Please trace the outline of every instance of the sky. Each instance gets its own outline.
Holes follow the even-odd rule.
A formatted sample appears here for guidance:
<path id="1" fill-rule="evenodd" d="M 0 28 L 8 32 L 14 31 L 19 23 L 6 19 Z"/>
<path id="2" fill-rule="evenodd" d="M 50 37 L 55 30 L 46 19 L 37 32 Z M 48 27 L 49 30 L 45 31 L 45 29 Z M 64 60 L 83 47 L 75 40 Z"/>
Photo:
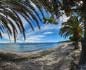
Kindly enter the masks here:
<path id="1" fill-rule="evenodd" d="M 32 23 L 34 24 L 35 28 L 35 31 L 32 31 L 28 24 L 24 19 L 24 18 L 21 17 L 23 23 L 26 23 L 24 24 L 26 31 L 26 40 L 23 40 L 23 37 L 20 33 L 18 36 L 17 42 L 20 43 L 39 43 L 52 42 L 56 42 L 68 40 L 64 38 L 59 35 L 59 30 L 61 26 L 62 21 L 63 22 L 66 22 L 68 18 L 64 15 L 62 16 L 58 19 L 57 18 L 57 22 L 60 23 L 56 25 L 52 24 L 44 24 L 44 23 L 40 21 L 40 23 L 39 21 L 41 27 L 40 31 L 37 27 L 36 25 L 35 27 L 35 22 L 34 19 Z M 14 42 L 14 40 L 12 36 L 10 41 L 9 38 L 7 34 L 5 32 L 3 35 L 3 39 L 0 39 L 0 43 L 7 43 Z M 49 17 L 50 15 L 50 13 L 47 14 L 43 8 L 43 12 L 46 17 Z M 42 19 L 42 15 L 40 13 L 37 8 L 36 9 L 38 12 L 41 19 Z"/>
<path id="2" fill-rule="evenodd" d="M 64 16 L 59 18 L 58 20 L 59 24 L 56 25 L 52 24 L 43 24 L 41 25 L 41 29 L 40 30 L 36 27 L 35 26 L 35 31 L 33 31 L 30 29 L 29 28 L 26 23 L 25 27 L 26 25 L 26 31 L 27 29 L 26 34 L 26 40 L 23 40 L 23 39 L 22 35 L 18 35 L 18 39 L 17 42 L 20 43 L 41 43 L 52 42 L 56 42 L 68 40 L 64 38 L 59 35 L 59 30 L 61 26 L 61 23 L 67 20 L 68 19 L 64 17 L 66 17 L 64 14 Z M 14 42 L 14 40 L 12 36 L 10 41 L 9 38 L 7 34 L 3 34 L 4 38 L 2 39 L 0 39 L 0 43 L 5 43 Z M 24 22 L 25 22 L 25 21 L 24 20 Z"/>

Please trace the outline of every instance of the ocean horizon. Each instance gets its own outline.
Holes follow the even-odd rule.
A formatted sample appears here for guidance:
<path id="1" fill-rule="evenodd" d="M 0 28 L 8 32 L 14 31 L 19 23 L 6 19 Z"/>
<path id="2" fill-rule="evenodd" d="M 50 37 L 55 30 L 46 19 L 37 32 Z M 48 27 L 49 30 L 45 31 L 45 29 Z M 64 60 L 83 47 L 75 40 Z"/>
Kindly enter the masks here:
<path id="1" fill-rule="evenodd" d="M 1 43 L 0 46 L 0 51 L 11 52 L 30 52 L 35 51 L 46 50 L 46 49 L 55 47 L 58 43 Z"/>
<path id="2" fill-rule="evenodd" d="M 60 42 L 49 42 L 43 43 L 45 42 L 41 43 L 0 43 L 0 51 L 11 52 L 29 52 L 36 51 L 45 50 L 56 47 L 56 46 L 60 46 L 58 45 L 65 42 L 69 42 L 67 41 L 64 41 Z"/>

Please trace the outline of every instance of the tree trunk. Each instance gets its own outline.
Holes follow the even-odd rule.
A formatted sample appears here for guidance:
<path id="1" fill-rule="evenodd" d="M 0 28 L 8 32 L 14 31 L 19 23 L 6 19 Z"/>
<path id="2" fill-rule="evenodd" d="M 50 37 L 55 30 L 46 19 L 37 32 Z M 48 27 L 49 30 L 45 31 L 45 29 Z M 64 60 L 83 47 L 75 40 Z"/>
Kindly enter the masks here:
<path id="1" fill-rule="evenodd" d="M 86 14 L 85 10 L 86 12 L 86 1 L 84 0 L 83 0 L 83 4 L 84 3 L 81 10 L 82 13 L 81 14 L 82 17 L 84 17 L 84 37 L 82 41 L 81 42 L 82 46 L 82 50 L 81 51 L 79 64 L 82 65 L 86 65 L 86 15 L 82 15 L 85 14 Z M 85 9 L 84 10 L 84 8 L 85 8 Z"/>
<path id="2" fill-rule="evenodd" d="M 86 40 L 82 40 L 81 42 L 82 46 L 81 55 L 80 53 L 80 58 L 79 65 L 85 65 L 86 63 Z"/>
<path id="3" fill-rule="evenodd" d="M 74 42 L 75 48 L 73 49 L 78 49 L 79 48 L 78 41 L 76 41 Z"/>

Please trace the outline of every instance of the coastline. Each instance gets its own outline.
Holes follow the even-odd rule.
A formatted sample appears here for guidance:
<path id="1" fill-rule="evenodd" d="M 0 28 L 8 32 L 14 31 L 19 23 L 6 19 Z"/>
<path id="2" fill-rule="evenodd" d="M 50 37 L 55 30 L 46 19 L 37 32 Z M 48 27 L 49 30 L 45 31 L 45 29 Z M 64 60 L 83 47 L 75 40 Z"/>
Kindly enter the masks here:
<path id="1" fill-rule="evenodd" d="M 74 53 L 76 52 L 79 57 L 80 52 L 79 48 L 78 50 L 74 50 L 74 47 L 71 42 L 66 42 L 68 43 L 63 43 L 58 46 L 57 46 L 53 48 L 48 49 L 44 51 L 38 51 L 26 53 L 4 53 L 4 55 L 5 58 L 7 58 L 0 62 L 1 66 L 0 66 L 2 69 L 2 66 L 5 66 L 6 69 L 9 70 L 11 69 L 8 69 L 7 68 L 8 65 L 8 68 L 12 68 L 12 69 L 11 70 L 29 70 L 31 68 L 33 70 L 43 70 L 41 68 L 43 67 L 44 70 L 69 70 L 69 68 L 71 64 L 72 58 L 73 60 L 72 55 L 76 54 Z M 6 61 L 3 61 L 7 59 L 10 59 Z M 0 52 L 0 57 L 1 55 L 2 54 L 3 54 L 2 52 L 1 54 Z M 14 69 L 12 67 L 17 68 L 15 69 Z M 19 69 L 18 68 L 19 66 Z"/>
<path id="2" fill-rule="evenodd" d="M 25 56 L 23 57 L 27 56 L 26 57 L 33 55 L 35 55 L 35 56 L 39 54 L 41 55 L 41 53 L 47 52 L 56 51 L 54 50 L 62 47 L 60 46 L 64 46 L 68 44 L 71 44 L 73 42 L 69 42 L 63 41 L 61 42 L 57 42 L 59 43 L 55 46 L 51 48 L 48 48 L 44 50 L 40 50 L 28 52 L 13 52 L 0 50 L 0 54 L 5 54 L 5 55 L 9 54 L 12 55 L 16 55 L 13 57 L 17 56 L 18 57 L 19 55 L 20 59 L 22 57 Z M 20 57 L 20 56 L 21 56 L 21 57 Z"/>
<path id="3" fill-rule="evenodd" d="M 63 45 L 67 43 L 72 43 L 69 41 L 62 41 L 58 42 L 51 42 L 52 43 L 58 44 L 56 46 L 49 48 L 48 48 L 44 50 L 41 49 L 41 50 L 27 51 L 25 52 L 20 52 L 8 51 L 0 50 L 0 52 L 7 53 L 15 53 L 13 54 L 22 53 L 33 53 L 31 52 L 35 53 L 34 52 L 47 51 L 47 50 L 57 48 L 61 45 Z M 28 44 L 26 45 L 33 44 L 50 44 L 50 42 L 49 43 L 0 43 L 1 45 L 8 44 L 6 45 L 13 44 Z"/>

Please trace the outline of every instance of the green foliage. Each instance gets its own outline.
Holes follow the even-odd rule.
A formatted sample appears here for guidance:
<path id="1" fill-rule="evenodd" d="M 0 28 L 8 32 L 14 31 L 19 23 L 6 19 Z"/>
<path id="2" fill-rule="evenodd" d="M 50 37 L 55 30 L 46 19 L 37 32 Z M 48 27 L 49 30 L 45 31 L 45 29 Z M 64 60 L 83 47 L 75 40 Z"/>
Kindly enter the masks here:
<path id="1" fill-rule="evenodd" d="M 73 41 L 77 41 L 81 40 L 83 33 L 83 31 L 82 24 L 80 24 L 77 17 L 73 16 L 68 20 L 68 21 L 62 24 L 62 26 L 60 30 L 60 35 L 64 37 L 68 37 L 71 38 L 69 39 Z"/>
<path id="2" fill-rule="evenodd" d="M 1 17 L 0 20 L 2 26 L 0 26 L 0 31 L 1 29 L 0 34 L 1 38 L 2 36 L 3 31 L 8 33 L 10 39 L 10 36 L 14 35 L 14 37 L 15 41 L 18 33 L 19 33 L 18 31 L 23 34 L 24 38 L 25 36 L 25 29 L 23 25 L 25 23 L 22 23 L 22 19 L 21 21 L 19 14 L 18 16 L 18 12 L 22 17 L 24 17 L 31 27 L 33 31 L 34 29 L 32 22 L 33 20 L 31 19 L 34 19 L 35 20 L 38 27 L 40 30 L 39 20 L 41 21 L 43 20 L 41 20 L 39 15 L 35 9 L 34 5 L 33 7 L 31 3 L 31 2 L 35 4 L 41 13 L 44 19 L 44 22 L 47 23 L 57 24 L 56 19 L 52 16 L 49 18 L 45 18 L 42 11 L 42 7 L 44 7 L 46 10 L 47 11 L 51 13 L 53 15 L 59 16 L 57 18 L 57 19 L 63 14 L 66 14 L 67 16 L 71 16 L 71 14 L 74 15 L 73 13 L 78 14 L 78 17 L 79 15 L 82 19 L 82 16 L 85 20 L 86 14 L 85 16 L 86 12 L 85 14 L 86 8 L 86 4 L 85 0 L 49 0 L 51 1 L 47 0 L 0 0 L 0 14 L 1 12 L 0 17 Z M 19 30 L 17 30 L 16 26 L 14 25 L 12 21 L 7 18 L 8 17 L 9 17 L 14 21 L 17 26 Z M 13 29 L 10 28 L 9 25 L 9 23 L 12 28 L 13 28 Z M 85 27 L 85 32 L 84 34 L 86 35 L 85 33 L 86 33 L 86 29 Z M 61 11 L 65 11 L 62 13 L 61 12 Z M 13 30 L 14 28 L 15 28 L 15 30 Z M 5 15 L 2 15 L 3 14 Z M 4 20 L 6 21 L 3 21 Z"/>
<path id="3" fill-rule="evenodd" d="M 15 42 L 17 38 L 17 36 L 20 32 L 24 37 L 25 40 L 25 30 L 24 26 L 25 22 L 24 24 L 21 18 L 22 17 L 27 21 L 32 30 L 34 30 L 33 23 L 32 22 L 34 19 L 36 23 L 39 29 L 40 29 L 40 26 L 39 21 L 43 21 L 40 19 L 40 17 L 34 6 L 34 5 L 31 4 L 31 2 L 34 4 L 32 1 L 28 0 L 27 1 L 27 2 L 23 0 L 0 0 L 0 37 L 2 38 L 3 37 L 3 33 L 7 33 L 10 39 L 11 36 L 14 37 Z"/>
<path id="4" fill-rule="evenodd" d="M 44 24 L 45 23 L 57 24 L 57 23 L 56 19 L 52 16 L 50 18 L 46 18 L 42 19 L 44 20 Z"/>

